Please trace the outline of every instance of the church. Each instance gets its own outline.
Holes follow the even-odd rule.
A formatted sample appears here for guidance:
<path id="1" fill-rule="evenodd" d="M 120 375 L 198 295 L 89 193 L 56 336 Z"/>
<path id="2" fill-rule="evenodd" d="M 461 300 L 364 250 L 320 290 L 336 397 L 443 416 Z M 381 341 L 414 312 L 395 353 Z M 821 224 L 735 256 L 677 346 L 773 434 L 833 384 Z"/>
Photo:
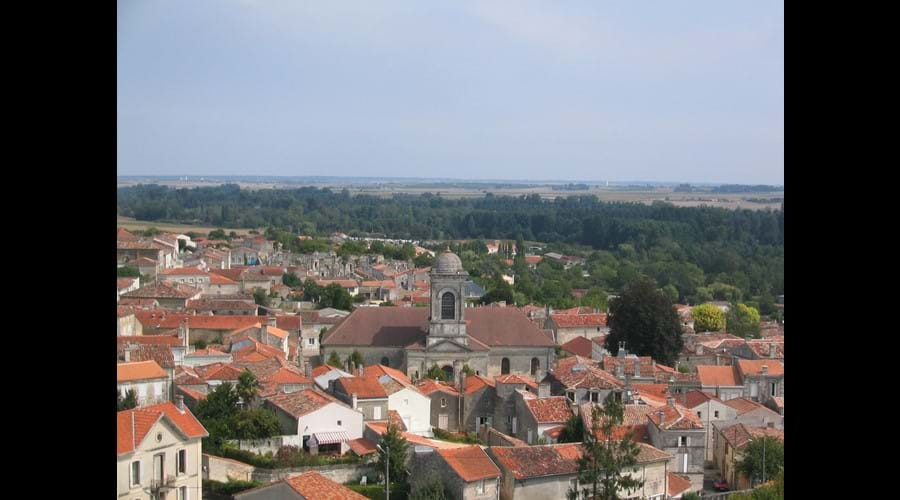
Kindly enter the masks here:
<path id="1" fill-rule="evenodd" d="M 449 380 L 458 382 L 464 365 L 479 375 L 490 377 L 513 373 L 541 377 L 552 363 L 555 350 L 552 340 L 515 307 L 465 307 L 464 288 L 469 277 L 457 255 L 447 251 L 435 260 L 430 273 L 431 286 L 430 307 L 398 307 L 358 308 L 326 335 L 322 342 L 322 360 L 327 359 L 335 351 L 343 361 L 355 350 L 362 354 L 365 365 L 381 364 L 402 370 L 414 380 L 422 377 L 433 364 L 446 371 Z"/>

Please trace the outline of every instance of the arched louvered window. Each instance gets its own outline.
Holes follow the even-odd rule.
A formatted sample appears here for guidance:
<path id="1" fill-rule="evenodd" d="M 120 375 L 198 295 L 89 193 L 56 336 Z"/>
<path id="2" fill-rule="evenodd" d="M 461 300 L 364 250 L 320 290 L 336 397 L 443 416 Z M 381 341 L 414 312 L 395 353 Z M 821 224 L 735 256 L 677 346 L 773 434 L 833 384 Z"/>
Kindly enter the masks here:
<path id="1" fill-rule="evenodd" d="M 508 358 L 502 358 L 501 365 L 501 374 L 509 374 L 510 370 L 510 362 Z"/>
<path id="2" fill-rule="evenodd" d="M 441 301 L 441 319 L 455 319 L 455 297 L 453 293 L 449 292 L 445 292 L 442 296 Z"/>

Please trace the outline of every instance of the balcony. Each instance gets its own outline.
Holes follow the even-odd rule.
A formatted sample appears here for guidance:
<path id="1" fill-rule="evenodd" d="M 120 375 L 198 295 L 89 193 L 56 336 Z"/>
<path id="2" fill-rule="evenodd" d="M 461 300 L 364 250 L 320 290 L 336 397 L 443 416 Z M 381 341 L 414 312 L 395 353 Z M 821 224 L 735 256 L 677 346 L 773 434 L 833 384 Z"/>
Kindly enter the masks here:
<path id="1" fill-rule="evenodd" d="M 168 475 L 163 479 L 151 479 L 150 489 L 155 491 L 162 490 L 166 490 L 175 487 L 175 483 L 178 478 L 174 475 Z"/>

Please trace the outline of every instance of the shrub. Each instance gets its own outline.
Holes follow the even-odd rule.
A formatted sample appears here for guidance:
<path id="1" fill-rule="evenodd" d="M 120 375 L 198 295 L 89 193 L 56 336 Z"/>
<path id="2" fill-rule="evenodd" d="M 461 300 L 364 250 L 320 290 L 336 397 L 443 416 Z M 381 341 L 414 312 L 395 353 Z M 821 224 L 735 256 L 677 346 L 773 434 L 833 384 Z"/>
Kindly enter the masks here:
<path id="1" fill-rule="evenodd" d="M 224 495 L 229 496 L 239 492 L 261 486 L 263 483 L 259 481 L 245 481 L 228 479 L 230 480 L 227 482 L 223 482 L 203 479 L 202 482 L 204 496 L 215 495 Z"/>

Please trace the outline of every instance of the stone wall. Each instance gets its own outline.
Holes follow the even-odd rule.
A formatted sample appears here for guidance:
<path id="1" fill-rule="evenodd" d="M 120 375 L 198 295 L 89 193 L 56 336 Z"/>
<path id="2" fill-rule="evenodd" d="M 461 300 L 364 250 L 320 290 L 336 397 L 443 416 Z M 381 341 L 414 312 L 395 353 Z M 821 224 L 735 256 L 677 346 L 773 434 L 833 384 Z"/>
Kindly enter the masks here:
<path id="1" fill-rule="evenodd" d="M 203 475 L 203 479 L 226 482 L 230 479 L 248 481 L 252 479 L 253 473 L 256 468 L 254 466 L 230 459 L 208 454 L 202 454 Z"/>
<path id="2" fill-rule="evenodd" d="M 363 475 L 368 476 L 368 483 L 374 482 L 377 475 L 374 465 L 369 463 L 343 464 L 276 469 L 269 469 L 259 468 L 234 460 L 207 454 L 203 454 L 203 479 L 227 482 L 229 478 L 237 480 L 254 480 L 268 483 L 306 472 L 315 471 L 340 484 L 351 483 L 358 483 Z"/>

